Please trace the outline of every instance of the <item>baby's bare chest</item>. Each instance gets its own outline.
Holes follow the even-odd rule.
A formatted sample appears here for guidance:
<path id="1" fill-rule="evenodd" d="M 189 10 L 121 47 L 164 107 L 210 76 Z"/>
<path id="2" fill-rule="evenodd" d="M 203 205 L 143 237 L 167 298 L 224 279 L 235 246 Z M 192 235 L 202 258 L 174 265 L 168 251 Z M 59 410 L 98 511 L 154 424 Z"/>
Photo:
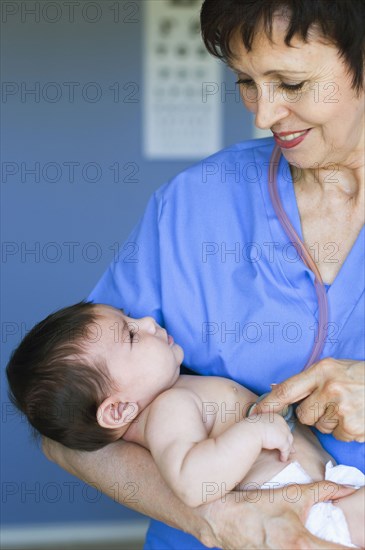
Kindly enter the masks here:
<path id="1" fill-rule="evenodd" d="M 257 397 L 254 393 L 231 380 L 219 377 L 203 377 L 187 376 L 181 377 L 181 386 L 197 394 L 202 420 L 210 437 L 217 437 L 231 426 L 246 417 L 247 410 L 251 404 L 255 402 Z"/>

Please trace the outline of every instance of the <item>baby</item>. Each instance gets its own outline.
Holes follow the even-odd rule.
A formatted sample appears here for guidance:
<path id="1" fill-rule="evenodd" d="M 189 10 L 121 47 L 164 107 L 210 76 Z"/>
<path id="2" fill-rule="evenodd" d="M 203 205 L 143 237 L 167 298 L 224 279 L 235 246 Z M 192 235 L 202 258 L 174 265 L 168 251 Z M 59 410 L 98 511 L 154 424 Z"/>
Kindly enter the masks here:
<path id="1" fill-rule="evenodd" d="M 150 317 L 131 319 L 121 310 L 104 305 L 82 302 L 52 314 L 33 328 L 25 337 L 10 359 L 7 369 L 11 400 L 27 417 L 31 425 L 42 434 L 73 449 L 93 451 L 121 438 L 149 449 L 163 477 L 177 496 L 188 505 L 194 507 L 218 498 L 235 489 L 244 491 L 277 488 L 294 483 L 308 483 L 326 478 L 339 483 L 364 485 L 364 476 L 357 469 L 345 466 L 332 466 L 331 457 L 325 452 L 309 429 L 297 423 L 292 434 L 282 415 L 271 413 L 245 415 L 258 397 L 234 381 L 218 377 L 179 375 L 184 352 L 169 334 Z M 312 506 L 306 527 L 319 537 L 348 546 L 364 546 L 364 488 L 334 503 L 319 503 Z"/>

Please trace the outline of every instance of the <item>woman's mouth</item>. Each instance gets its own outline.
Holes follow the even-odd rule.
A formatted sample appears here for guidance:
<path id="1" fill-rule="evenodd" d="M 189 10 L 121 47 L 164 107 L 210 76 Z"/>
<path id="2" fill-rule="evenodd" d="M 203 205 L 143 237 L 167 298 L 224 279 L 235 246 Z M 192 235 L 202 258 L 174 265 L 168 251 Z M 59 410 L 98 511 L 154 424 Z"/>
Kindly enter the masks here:
<path id="1" fill-rule="evenodd" d="M 303 141 L 310 131 L 311 129 L 295 132 L 290 132 L 274 133 L 274 138 L 276 142 L 280 147 L 285 148 L 290 148 L 294 147 Z"/>
<path id="2" fill-rule="evenodd" d="M 174 344 L 174 340 L 172 336 L 168 334 L 168 345 L 171 346 Z"/>

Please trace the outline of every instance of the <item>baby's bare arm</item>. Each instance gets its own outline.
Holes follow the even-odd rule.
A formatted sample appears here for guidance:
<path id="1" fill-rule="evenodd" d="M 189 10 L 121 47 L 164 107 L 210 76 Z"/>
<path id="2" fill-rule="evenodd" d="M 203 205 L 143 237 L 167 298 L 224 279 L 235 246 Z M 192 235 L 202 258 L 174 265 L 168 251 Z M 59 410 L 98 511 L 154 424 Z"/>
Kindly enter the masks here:
<path id="1" fill-rule="evenodd" d="M 274 504 L 268 491 L 258 503 L 242 498 L 238 502 L 233 494 L 228 495 L 225 501 L 219 500 L 195 509 L 190 509 L 179 500 L 166 485 L 159 473 L 148 451 L 132 443 L 116 442 L 99 451 L 90 453 L 73 451 L 57 443 L 44 439 L 43 449 L 48 458 L 55 461 L 66 470 L 87 482 L 95 482 L 102 491 L 122 504 L 192 534 L 208 547 L 231 548 L 255 548 L 275 550 L 289 548 L 293 550 L 305 548 L 309 550 L 328 550 L 340 547 L 312 536 L 303 526 L 303 520 L 313 500 L 313 489 L 307 485 L 302 487 L 302 498 L 293 505 L 280 492 Z M 130 494 L 125 485 L 132 482 L 137 484 L 138 490 L 136 502 L 128 502 L 126 496 Z M 320 500 L 326 499 L 329 483 L 321 484 L 319 492 Z M 341 488 L 336 494 L 337 498 L 350 492 Z M 116 483 L 122 489 L 117 496 L 115 490 Z"/>
<path id="2" fill-rule="evenodd" d="M 164 479 L 180 499 L 190 506 L 195 507 L 225 495 L 228 491 L 232 490 L 251 468 L 263 448 L 280 450 L 282 460 L 287 461 L 291 449 L 292 435 L 284 420 L 279 415 L 262 415 L 254 421 L 243 419 L 232 424 L 226 424 L 226 428 L 214 437 L 210 436 L 207 426 L 202 417 L 202 402 L 194 392 L 184 388 L 175 388 L 159 396 L 151 406 L 145 430 L 146 443 Z M 219 487 L 219 494 L 207 490 L 208 486 Z"/>

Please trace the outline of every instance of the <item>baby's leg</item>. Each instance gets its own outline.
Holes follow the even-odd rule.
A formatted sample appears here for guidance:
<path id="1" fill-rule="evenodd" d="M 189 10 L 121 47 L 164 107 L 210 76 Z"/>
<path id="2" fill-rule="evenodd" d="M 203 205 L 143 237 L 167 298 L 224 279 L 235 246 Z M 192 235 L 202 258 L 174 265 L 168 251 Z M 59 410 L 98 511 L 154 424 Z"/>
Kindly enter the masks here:
<path id="1" fill-rule="evenodd" d="M 339 507 L 343 512 L 346 518 L 350 533 L 352 542 L 355 545 L 364 548 L 365 546 L 365 528 L 364 524 L 365 510 L 365 487 L 363 487 L 352 494 L 337 501 L 332 502 L 334 505 Z"/>

